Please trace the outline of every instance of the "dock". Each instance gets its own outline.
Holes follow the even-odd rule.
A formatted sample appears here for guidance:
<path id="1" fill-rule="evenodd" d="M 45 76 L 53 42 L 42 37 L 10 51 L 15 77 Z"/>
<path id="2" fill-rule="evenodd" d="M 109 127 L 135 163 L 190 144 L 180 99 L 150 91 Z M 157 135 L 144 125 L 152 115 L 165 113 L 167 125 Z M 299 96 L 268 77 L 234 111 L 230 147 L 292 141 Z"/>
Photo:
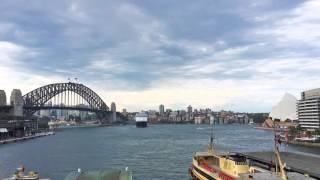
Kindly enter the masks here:
<path id="1" fill-rule="evenodd" d="M 289 172 L 295 172 L 306 175 L 318 179 L 320 179 L 320 156 L 311 156 L 289 152 L 281 152 L 281 156 L 282 160 L 286 163 L 286 170 Z M 274 168 L 276 166 L 275 161 L 276 163 L 274 152 L 252 152 L 248 153 L 237 153 L 244 156 L 248 159 L 253 163 L 256 163 L 262 165 L 266 167 Z"/>
<path id="2" fill-rule="evenodd" d="M 0 140 L 0 144 L 4 144 L 16 142 L 20 141 L 24 141 L 27 140 L 41 137 L 53 135 L 55 134 L 54 132 L 50 131 L 51 132 L 46 132 L 38 133 L 34 135 L 28 136 L 17 138 L 13 138 L 2 140 Z"/>

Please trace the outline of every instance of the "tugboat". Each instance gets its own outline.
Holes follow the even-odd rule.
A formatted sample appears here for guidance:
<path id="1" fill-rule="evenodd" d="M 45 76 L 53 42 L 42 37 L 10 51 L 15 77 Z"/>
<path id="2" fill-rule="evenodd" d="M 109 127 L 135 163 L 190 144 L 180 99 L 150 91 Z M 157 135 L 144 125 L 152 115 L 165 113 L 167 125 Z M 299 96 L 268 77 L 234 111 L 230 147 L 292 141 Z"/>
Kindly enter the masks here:
<path id="1" fill-rule="evenodd" d="M 258 166 L 257 166 L 244 156 L 240 154 L 236 153 L 230 154 L 220 154 L 215 151 L 213 144 L 213 126 L 211 132 L 210 144 L 209 144 L 207 152 L 198 152 L 193 156 L 191 168 L 190 166 L 189 170 L 189 174 L 192 180 L 252 180 L 256 179 L 275 180 L 300 179 L 314 179 L 301 174 L 293 172 L 287 173 L 285 165 L 281 159 L 279 150 L 278 145 L 278 140 L 275 134 L 275 148 L 274 152 L 278 166 L 275 167 L 275 172 L 270 169 Z"/>
<path id="2" fill-rule="evenodd" d="M 31 171 L 26 175 L 24 174 L 25 168 L 22 164 L 19 168 L 16 168 L 16 170 L 12 177 L 10 178 L 6 178 L 2 180 L 51 180 L 47 178 L 44 179 L 40 178 L 39 173 L 35 171 Z"/>

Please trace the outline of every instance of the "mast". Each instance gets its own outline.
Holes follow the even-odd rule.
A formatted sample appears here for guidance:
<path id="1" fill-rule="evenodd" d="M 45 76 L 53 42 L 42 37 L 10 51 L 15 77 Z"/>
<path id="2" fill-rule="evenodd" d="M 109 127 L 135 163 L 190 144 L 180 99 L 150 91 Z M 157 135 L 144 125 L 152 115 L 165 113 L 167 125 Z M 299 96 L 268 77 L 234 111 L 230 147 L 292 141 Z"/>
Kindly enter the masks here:
<path id="1" fill-rule="evenodd" d="M 274 138 L 275 144 L 275 148 L 274 152 L 275 150 L 276 164 L 276 173 L 277 171 L 277 164 L 279 164 L 280 173 L 281 179 L 286 180 L 288 180 L 287 171 L 286 173 L 285 166 L 282 161 L 280 154 L 279 148 L 278 146 L 280 142 L 279 143 L 280 139 L 278 135 L 277 137 L 276 130 L 276 123 L 274 119 Z"/>
<path id="2" fill-rule="evenodd" d="M 213 145 L 213 130 L 214 122 L 213 122 L 211 127 L 210 136 L 210 142 L 208 146 L 208 152 L 212 154 L 214 150 Z"/>

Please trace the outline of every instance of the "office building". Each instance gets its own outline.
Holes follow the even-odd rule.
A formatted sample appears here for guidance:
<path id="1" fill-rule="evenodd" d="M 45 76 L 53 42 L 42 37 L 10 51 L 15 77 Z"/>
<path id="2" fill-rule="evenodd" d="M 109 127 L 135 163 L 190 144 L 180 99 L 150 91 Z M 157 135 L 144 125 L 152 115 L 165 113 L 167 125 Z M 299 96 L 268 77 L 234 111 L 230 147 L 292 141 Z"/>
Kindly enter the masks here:
<path id="1" fill-rule="evenodd" d="M 159 107 L 159 112 L 162 117 L 164 114 L 164 105 L 161 104 Z"/>
<path id="2" fill-rule="evenodd" d="M 302 92 L 301 95 L 301 100 L 298 101 L 297 109 L 298 115 L 298 122 L 301 127 L 304 128 L 311 130 L 318 129 L 320 128 L 320 88 L 316 89 L 314 89 Z"/>

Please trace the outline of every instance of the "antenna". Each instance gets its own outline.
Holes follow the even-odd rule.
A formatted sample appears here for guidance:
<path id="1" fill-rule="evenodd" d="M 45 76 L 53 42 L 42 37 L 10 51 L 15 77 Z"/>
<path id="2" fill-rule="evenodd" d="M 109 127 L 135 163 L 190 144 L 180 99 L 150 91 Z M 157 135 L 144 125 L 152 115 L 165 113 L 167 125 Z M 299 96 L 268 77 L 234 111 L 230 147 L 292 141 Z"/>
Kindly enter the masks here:
<path id="1" fill-rule="evenodd" d="M 208 146 L 208 151 L 209 153 L 213 153 L 213 129 L 214 123 L 212 123 L 210 134 L 210 144 Z"/>
<path id="2" fill-rule="evenodd" d="M 277 174 L 278 169 L 276 153 L 277 149 L 278 149 L 277 144 L 276 128 L 276 119 L 273 120 L 273 125 L 274 139 L 274 144 L 275 158 L 275 171 Z"/>
<path id="3" fill-rule="evenodd" d="M 275 156 L 276 160 L 275 158 L 276 166 L 276 173 L 278 172 L 278 168 L 277 165 L 279 165 L 279 167 L 281 179 L 286 180 L 288 179 L 287 173 L 285 169 L 285 163 L 283 163 L 280 155 L 278 144 L 280 144 L 281 143 L 280 138 L 281 137 L 277 136 L 276 131 L 276 123 L 274 120 L 274 130 L 275 140 L 274 138 L 275 144 Z"/>

